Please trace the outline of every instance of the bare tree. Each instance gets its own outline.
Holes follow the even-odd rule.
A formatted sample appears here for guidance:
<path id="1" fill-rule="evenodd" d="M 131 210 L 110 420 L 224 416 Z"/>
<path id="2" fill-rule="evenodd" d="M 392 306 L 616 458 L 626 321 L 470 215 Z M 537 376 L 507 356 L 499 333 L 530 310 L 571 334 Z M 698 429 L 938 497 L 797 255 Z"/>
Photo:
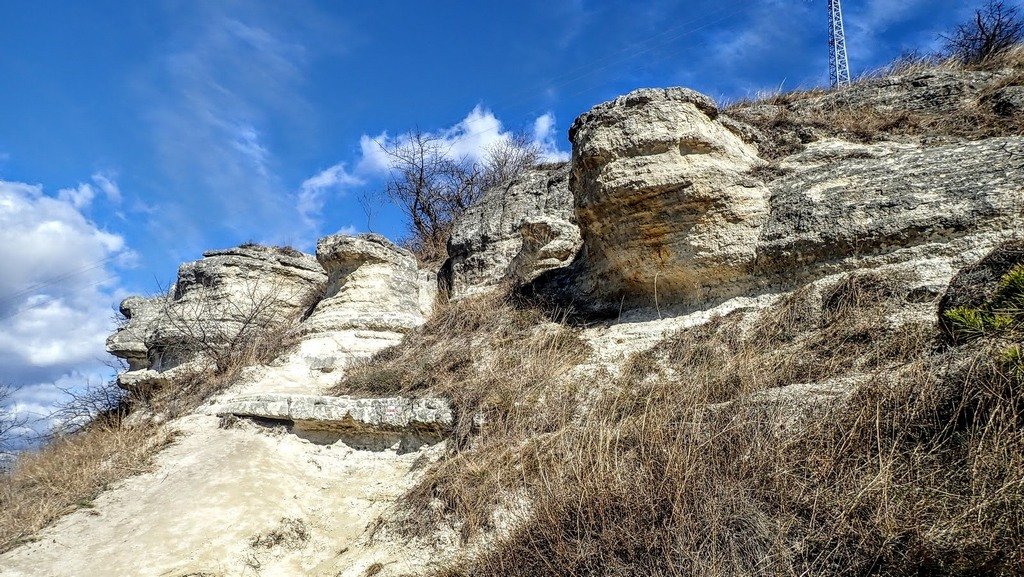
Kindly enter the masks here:
<path id="1" fill-rule="evenodd" d="M 455 220 L 480 199 L 484 191 L 491 187 L 511 180 L 539 161 L 540 148 L 523 134 L 500 140 L 487 151 L 480 160 L 453 156 L 450 144 L 441 137 L 416 130 L 406 138 L 380 146 L 389 157 L 391 168 L 390 178 L 385 187 L 385 195 L 405 213 L 410 223 L 409 247 L 424 261 L 440 261 L 446 253 L 445 246 Z"/>
<path id="2" fill-rule="evenodd" d="M 949 56 L 969 65 L 982 63 L 1002 53 L 1024 41 L 1024 18 L 1017 7 L 1003 0 L 987 0 L 986 4 L 975 12 L 971 21 L 959 25 L 950 36 L 943 36 L 946 43 L 946 50 Z"/>
<path id="3" fill-rule="evenodd" d="M 12 409 L 8 407 L 13 391 L 9 386 L 0 384 L 0 470 L 4 470 L 4 464 L 13 456 L 19 432 L 27 423 L 25 416 L 17 413 Z"/>
<path id="4" fill-rule="evenodd" d="M 115 427 L 120 426 L 124 418 L 130 414 L 132 407 L 130 394 L 116 385 L 116 381 L 107 381 L 100 383 L 91 382 L 79 387 L 55 387 L 68 399 L 48 416 L 54 425 L 51 435 L 63 435 L 77 433 L 91 426 L 104 426 Z"/>

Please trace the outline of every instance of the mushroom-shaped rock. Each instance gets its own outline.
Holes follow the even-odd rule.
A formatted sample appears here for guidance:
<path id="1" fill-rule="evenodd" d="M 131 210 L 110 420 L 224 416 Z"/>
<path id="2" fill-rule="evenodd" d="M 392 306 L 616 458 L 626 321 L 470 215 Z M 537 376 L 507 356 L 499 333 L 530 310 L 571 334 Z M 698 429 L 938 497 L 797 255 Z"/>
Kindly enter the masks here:
<path id="1" fill-rule="evenodd" d="M 323 370 L 332 370 L 355 358 L 363 357 L 399 342 L 404 333 L 424 323 L 432 307 L 437 288 L 435 275 L 418 269 L 416 258 L 410 252 L 395 245 L 380 235 L 369 234 L 361 236 L 335 235 L 322 238 L 317 245 L 317 258 L 328 274 L 328 280 L 321 300 L 299 327 L 297 336 L 301 339 L 298 352 L 310 366 Z"/>
<path id="2" fill-rule="evenodd" d="M 684 88 L 663 89 L 641 89 L 599 105 L 576 119 L 569 132 L 573 147 L 573 170 L 569 180 L 585 247 L 583 269 L 590 294 L 613 301 L 649 301 L 656 295 L 679 300 L 694 300 L 727 290 L 738 280 L 747 276 L 755 259 L 755 245 L 768 211 L 768 188 L 747 172 L 763 164 L 752 147 L 718 121 L 718 111 L 711 98 Z"/>

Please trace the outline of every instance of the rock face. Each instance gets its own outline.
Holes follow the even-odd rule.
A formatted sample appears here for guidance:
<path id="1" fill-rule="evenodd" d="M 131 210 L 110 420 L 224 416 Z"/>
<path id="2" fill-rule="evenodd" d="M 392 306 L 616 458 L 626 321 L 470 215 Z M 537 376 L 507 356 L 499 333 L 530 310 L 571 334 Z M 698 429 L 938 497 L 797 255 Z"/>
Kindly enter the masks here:
<path id="1" fill-rule="evenodd" d="M 568 188 L 569 166 L 565 164 L 538 167 L 510 183 L 487 190 L 480 202 L 469 209 L 456 223 L 447 247 L 449 257 L 442 269 L 442 283 L 446 284 L 452 296 L 456 298 L 484 290 L 508 280 L 519 283 L 532 280 L 543 271 L 567 265 L 579 249 L 581 242 L 573 207 L 572 196 Z"/>
<path id="2" fill-rule="evenodd" d="M 721 122 L 712 101 L 686 89 L 644 90 L 602 104 L 577 119 L 569 133 L 573 143 L 573 173 L 569 181 L 585 246 L 572 266 L 542 275 L 529 289 L 551 300 L 586 309 L 613 309 L 625 304 L 681 303 L 691 305 L 788 287 L 814 277 L 884 262 L 898 262 L 941 253 L 957 259 L 963 253 L 985 251 L 999 241 L 1007 230 L 1019 230 L 1024 200 L 1024 137 L 1004 137 L 934 146 L 914 142 L 861 144 L 831 138 L 810 143 L 766 172 L 753 143 L 744 142 L 732 122 Z"/>
<path id="3" fill-rule="evenodd" d="M 164 295 L 149 298 L 133 296 L 123 300 L 118 309 L 124 319 L 122 326 L 113 334 L 109 336 L 106 342 L 107 352 L 128 362 L 128 371 L 146 370 L 150 365 L 147 343 L 152 342 L 152 335 L 158 322 L 162 318 L 167 299 Z"/>
<path id="4" fill-rule="evenodd" d="M 316 368 L 333 369 L 343 363 L 343 359 L 364 356 L 398 343 L 405 332 L 422 324 L 431 311 L 437 288 L 434 276 L 428 272 L 419 270 L 415 256 L 379 235 L 368 234 L 361 236 L 335 235 L 322 238 L 317 244 L 317 258 L 328 276 L 323 296 L 309 315 L 297 328 L 297 335 L 300 340 L 298 354 Z"/>
<path id="5" fill-rule="evenodd" d="M 772 182 L 771 212 L 758 241 L 758 274 L 777 278 L 805 274 L 808 267 L 833 265 L 852 257 L 895 253 L 922 246 L 948 243 L 957 239 L 1012 229 L 1021 216 L 1024 172 L 1015 169 L 1016 158 L 1024 158 L 1024 138 L 994 138 L 981 141 L 934 147 L 877 145 L 867 146 L 836 142 L 816 143 L 782 164 L 794 172 Z M 994 240 L 978 239 L 978 243 L 991 245 Z"/>
<path id="6" fill-rule="evenodd" d="M 260 418 L 270 420 L 288 421 L 311 429 L 350 429 L 373 433 L 400 432 L 441 433 L 450 429 L 454 421 L 452 406 L 445 400 L 436 398 L 414 399 L 399 397 L 375 398 L 359 398 L 304 395 L 265 394 L 235 398 L 217 408 L 217 414 Z"/>
<path id="7" fill-rule="evenodd" d="M 665 298 L 694 299 L 709 288 L 731 283 L 749 274 L 757 238 L 768 211 L 768 189 L 746 172 L 763 164 L 753 148 L 716 120 L 719 112 L 711 99 L 687 89 L 641 89 L 600 105 L 579 117 L 569 131 L 573 147 L 573 171 L 570 181 L 585 248 L 583 269 L 595 293 L 610 300 L 657 293 Z"/>
<path id="8" fill-rule="evenodd" d="M 244 245 L 236 248 L 206 252 L 201 260 L 184 264 L 179 268 L 177 281 L 168 294 L 151 298 L 129 297 L 120 306 L 127 323 L 107 340 L 108 352 L 128 361 L 130 372 L 120 375 L 119 382 L 126 387 L 163 384 L 167 375 L 160 374 L 190 361 L 197 355 L 227 344 L 246 331 L 279 328 L 303 313 L 310 295 L 325 282 L 326 276 L 313 257 L 294 250 L 254 245 Z"/>

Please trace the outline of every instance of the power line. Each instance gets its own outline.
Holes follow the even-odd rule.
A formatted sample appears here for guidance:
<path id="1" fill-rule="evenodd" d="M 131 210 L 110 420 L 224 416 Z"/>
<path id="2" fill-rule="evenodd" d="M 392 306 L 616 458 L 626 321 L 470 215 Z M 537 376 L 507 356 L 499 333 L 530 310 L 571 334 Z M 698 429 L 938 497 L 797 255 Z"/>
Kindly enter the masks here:
<path id="1" fill-rule="evenodd" d="M 6 321 L 14 318 L 22 314 L 57 302 L 63 299 L 59 297 L 48 297 L 40 301 L 31 305 L 15 311 L 9 314 L 0 317 L 0 321 Z M 102 285 L 117 278 L 116 274 L 86 285 L 80 288 L 90 288 Z"/>
<path id="2" fill-rule="evenodd" d="M 117 258 L 120 254 L 113 254 L 103 259 L 87 264 L 81 268 L 73 270 L 49 279 L 42 281 L 36 283 L 0 299 L 0 306 L 13 303 L 21 298 L 39 290 L 59 283 L 96 269 L 101 267 Z"/>

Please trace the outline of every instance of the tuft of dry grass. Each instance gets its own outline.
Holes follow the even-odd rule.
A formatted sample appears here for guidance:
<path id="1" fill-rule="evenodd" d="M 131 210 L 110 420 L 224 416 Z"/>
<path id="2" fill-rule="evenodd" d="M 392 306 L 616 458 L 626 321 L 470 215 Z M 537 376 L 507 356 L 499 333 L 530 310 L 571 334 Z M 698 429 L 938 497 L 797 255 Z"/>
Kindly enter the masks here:
<path id="1" fill-rule="evenodd" d="M 491 513 L 503 502 L 506 467 L 493 467 L 494 460 L 514 456 L 521 442 L 556 431 L 572 419 L 580 404 L 579 389 L 563 378 L 587 357 L 589 347 L 578 338 L 578 329 L 553 320 L 539 310 L 505 294 L 490 294 L 439 305 L 431 319 L 421 328 L 409 334 L 400 345 L 377 354 L 368 361 L 350 369 L 333 394 L 428 395 L 450 398 L 457 416 L 447 459 L 431 469 L 404 500 L 411 511 L 406 529 L 416 532 L 430 531 L 440 522 L 458 518 L 466 537 L 492 525 Z"/>
<path id="2" fill-rule="evenodd" d="M 573 402 L 590 399 L 568 419 L 560 408 L 544 432 L 510 424 L 504 430 L 515 432 L 460 450 L 437 464 L 408 498 L 413 505 L 427 501 L 471 525 L 496 508 L 495 501 L 522 499 L 524 512 L 480 556 L 436 572 L 440 575 L 924 575 L 1018 575 L 1024 559 L 1024 384 L 1003 344 L 976 341 L 968 348 L 936 350 L 936 326 L 894 325 L 889 317 L 904 306 L 905 280 L 876 274 L 856 274 L 818 291 L 806 289 L 790 295 L 751 326 L 734 315 L 681 332 L 637 357 L 601 389 L 588 382 L 595 396 L 574 395 Z M 844 394 L 828 394 L 802 389 L 800 384 L 858 373 L 866 377 L 866 385 L 847 385 Z M 530 410 L 513 416 L 537 421 L 546 404 L 530 403 Z M 555 385 L 548 398 L 567 390 Z"/>
<path id="3" fill-rule="evenodd" d="M 733 103 L 724 109 L 727 114 L 757 127 L 765 138 L 759 143 L 761 156 L 770 160 L 781 158 L 801 150 L 804 144 L 824 137 L 837 137 L 856 142 L 870 143 L 895 139 L 935 137 L 973 140 L 1024 133 L 1024 118 L 1019 114 L 1013 115 L 1000 113 L 992 106 L 991 97 L 1004 87 L 1024 85 L 1024 45 L 969 66 L 953 59 L 913 54 L 902 57 L 876 71 L 865 74 L 850 87 L 829 91 L 821 89 L 803 90 L 763 95 Z M 885 107 L 847 102 L 845 94 L 862 90 L 871 90 L 871 86 L 888 78 L 924 76 L 936 73 L 969 73 L 973 71 L 997 73 L 972 101 L 953 111 L 901 109 L 898 101 L 887 103 Z"/>
<path id="4" fill-rule="evenodd" d="M 5 551 L 31 539 L 32 535 L 65 514 L 80 508 L 92 506 L 92 500 L 112 484 L 125 478 L 148 470 L 153 455 L 172 440 L 172 435 L 163 427 L 153 424 L 128 425 L 121 423 L 99 422 L 74 434 L 57 437 L 37 451 L 21 453 L 8 471 L 0 474 L 0 551 Z"/>

